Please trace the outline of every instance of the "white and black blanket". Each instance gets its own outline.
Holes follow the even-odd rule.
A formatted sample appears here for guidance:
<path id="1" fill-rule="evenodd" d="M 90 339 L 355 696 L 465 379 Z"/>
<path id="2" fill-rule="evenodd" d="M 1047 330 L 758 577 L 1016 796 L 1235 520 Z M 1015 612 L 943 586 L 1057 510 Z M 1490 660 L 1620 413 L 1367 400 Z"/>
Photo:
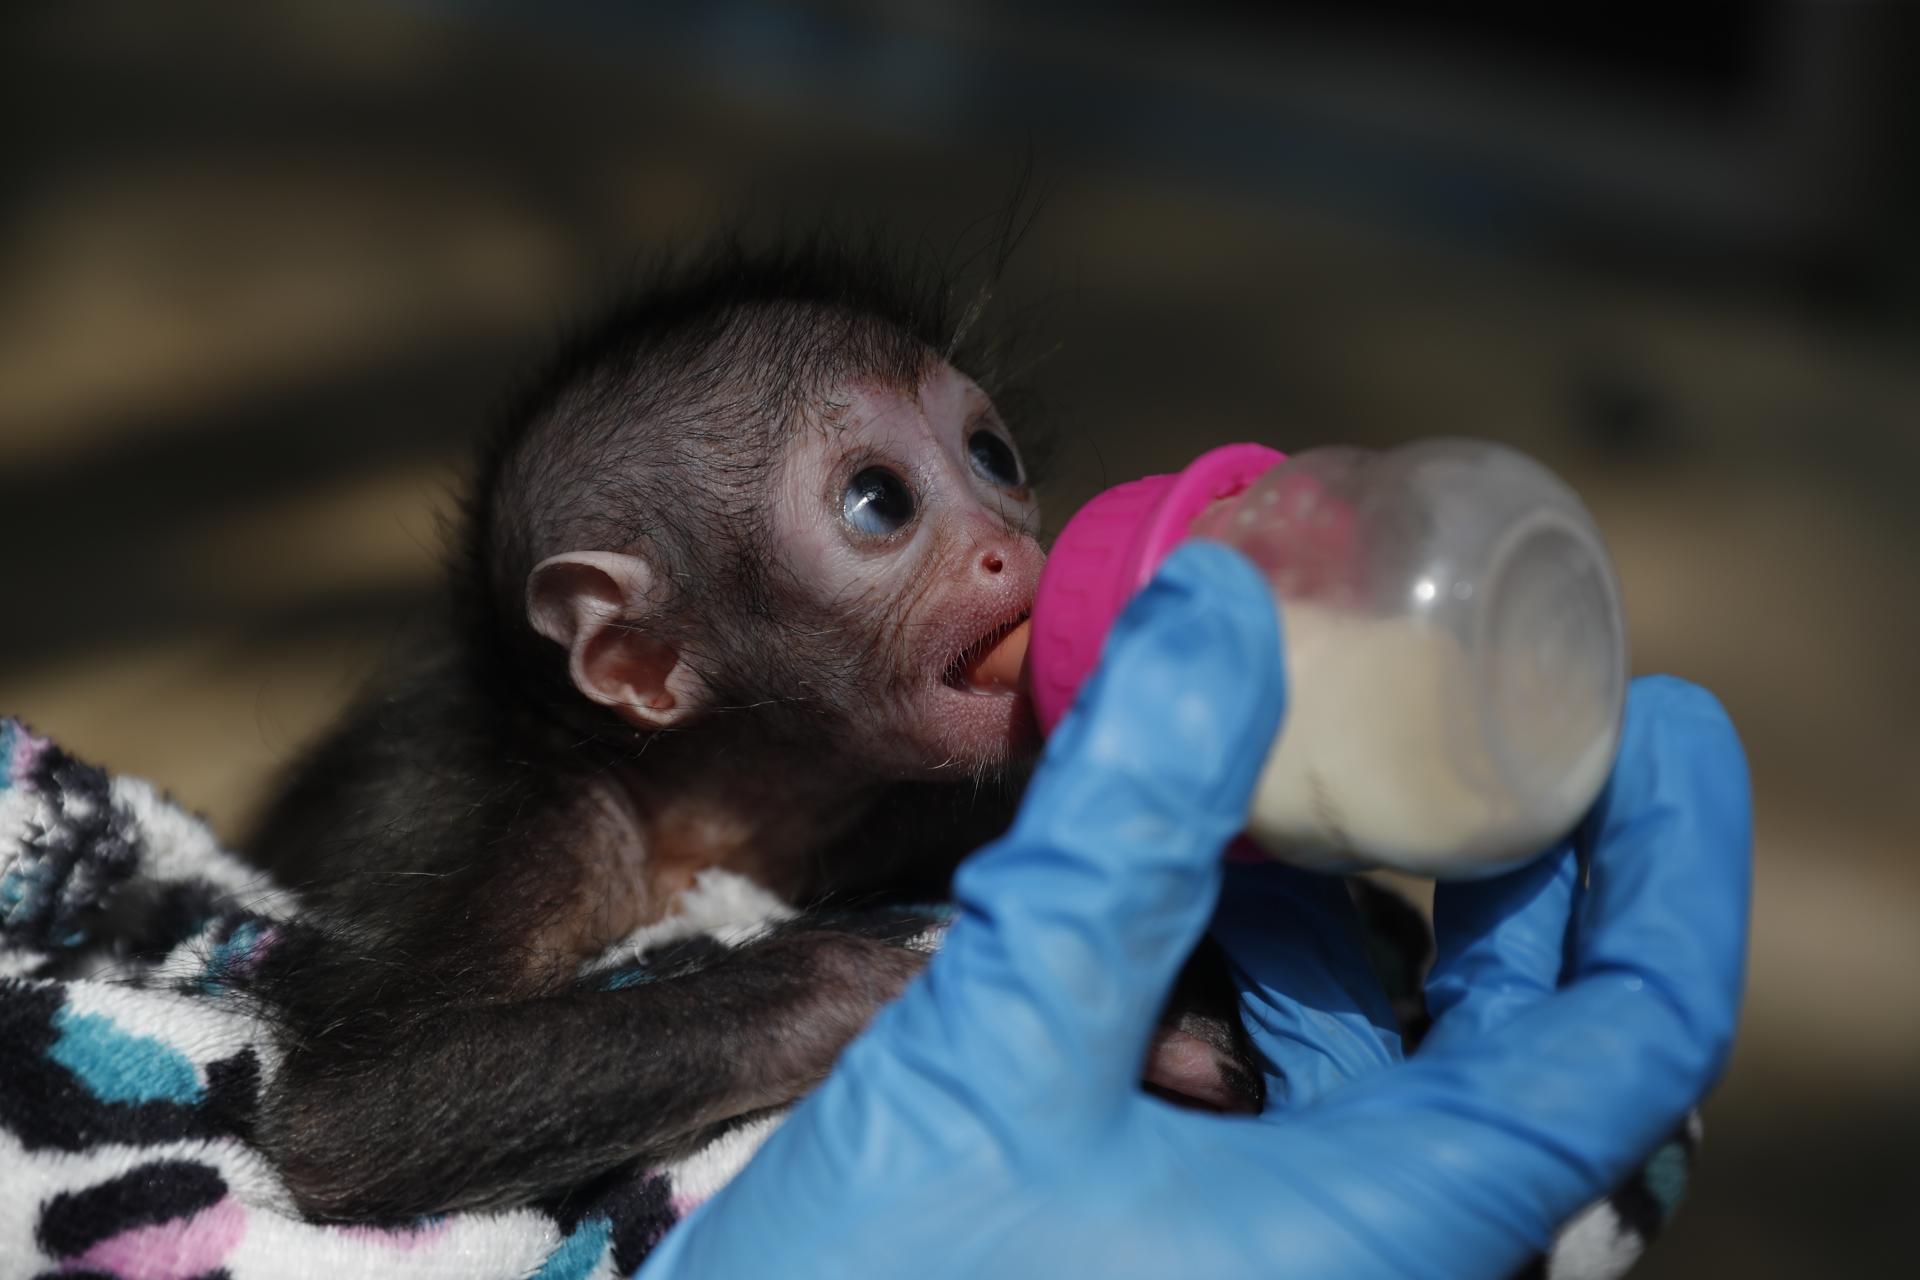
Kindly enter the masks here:
<path id="1" fill-rule="evenodd" d="M 506 1210 L 437 1216 L 398 1228 L 317 1224 L 303 1220 L 250 1138 L 262 1088 L 278 1065 L 271 1029 L 244 994 L 247 976 L 301 921 L 299 902 L 222 849 L 206 825 L 140 782 L 79 762 L 11 719 L 0 719 L 0 1277 L 116 1277 L 122 1280 L 354 1280 L 359 1277 L 528 1277 L 569 1280 L 630 1275 L 671 1225 L 736 1174 L 781 1118 L 769 1113 L 719 1133 L 691 1156 L 662 1166 L 625 1168 L 559 1200 Z M 585 985 L 612 988 L 698 962 L 792 914 L 782 903 L 736 878 L 709 872 L 671 919 L 632 937 L 581 976 Z M 1677 1202 L 1691 1164 L 1692 1138 L 1681 1134 L 1632 1184 L 1576 1221 L 1541 1266 L 1549 1277 L 1599 1279 L 1624 1272 Z M 854 926 L 930 948 L 937 945 L 940 913 L 885 911 Z"/>

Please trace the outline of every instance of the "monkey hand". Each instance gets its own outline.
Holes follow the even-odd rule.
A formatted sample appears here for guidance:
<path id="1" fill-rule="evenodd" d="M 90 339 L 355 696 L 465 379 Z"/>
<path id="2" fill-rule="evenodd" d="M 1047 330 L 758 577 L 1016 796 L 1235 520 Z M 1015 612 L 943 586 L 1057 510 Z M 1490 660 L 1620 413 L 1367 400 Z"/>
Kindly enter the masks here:
<path id="1" fill-rule="evenodd" d="M 1285 699 L 1274 608 L 1251 567 L 1220 547 L 1183 547 L 1121 619 L 1095 679 L 1055 736 L 1013 829 L 964 865 L 956 885 L 960 914 L 925 974 L 888 1007 L 739 1177 L 669 1234 L 647 1264 L 646 1275 L 955 1276 L 1505 1276 L 1542 1249 L 1562 1221 L 1621 1181 L 1706 1092 L 1728 1055 L 1743 978 L 1751 820 L 1744 761 L 1731 725 L 1710 695 L 1674 680 L 1641 681 L 1632 690 L 1620 760 L 1594 812 L 1563 846 L 1507 876 L 1443 889 L 1437 909 L 1440 952 L 1428 994 L 1439 1020 L 1419 1052 L 1406 1060 L 1347 923 L 1338 883 L 1270 867 L 1237 867 L 1215 929 L 1232 958 L 1244 1013 L 1268 1071 L 1265 1113 L 1230 1117 L 1175 1109 L 1138 1089 L 1139 1067 L 1161 998 L 1214 908 L 1225 873 L 1217 854 L 1238 828 Z"/>

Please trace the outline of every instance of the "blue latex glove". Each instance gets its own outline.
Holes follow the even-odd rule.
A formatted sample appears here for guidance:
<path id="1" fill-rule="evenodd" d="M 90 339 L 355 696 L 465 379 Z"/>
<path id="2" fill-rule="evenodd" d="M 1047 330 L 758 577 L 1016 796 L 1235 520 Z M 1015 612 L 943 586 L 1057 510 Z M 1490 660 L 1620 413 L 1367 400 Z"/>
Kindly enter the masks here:
<path id="1" fill-rule="evenodd" d="M 1053 739 L 1013 830 L 965 864 L 955 884 L 960 913 L 924 976 L 883 1012 L 740 1176 L 669 1235 L 642 1271 L 645 1276 L 1055 1277 L 1066 1276 L 1504 1276 L 1546 1245 L 1557 1225 L 1625 1177 L 1700 1098 L 1724 1065 L 1742 987 L 1749 867 L 1749 801 L 1742 753 L 1726 716 L 1708 694 L 1673 680 L 1640 681 L 1631 694 L 1623 751 L 1606 793 L 1569 845 L 1506 877 L 1444 888 L 1437 907 L 1440 956 L 1430 991 L 1439 1021 L 1419 1055 L 1403 1062 L 1383 997 L 1366 972 L 1337 881 L 1266 867 L 1236 868 L 1215 929 L 1233 958 L 1251 1031 L 1271 1066 L 1267 1113 L 1237 1118 L 1176 1109 L 1138 1089 L 1140 1068 L 1164 993 L 1208 922 L 1224 877 L 1218 851 L 1239 827 L 1284 701 L 1277 621 L 1264 583 L 1237 553 L 1198 543 L 1181 549 L 1121 619 L 1096 677 Z M 1577 851 L 1591 858 L 1591 886 L 1578 887 Z"/>

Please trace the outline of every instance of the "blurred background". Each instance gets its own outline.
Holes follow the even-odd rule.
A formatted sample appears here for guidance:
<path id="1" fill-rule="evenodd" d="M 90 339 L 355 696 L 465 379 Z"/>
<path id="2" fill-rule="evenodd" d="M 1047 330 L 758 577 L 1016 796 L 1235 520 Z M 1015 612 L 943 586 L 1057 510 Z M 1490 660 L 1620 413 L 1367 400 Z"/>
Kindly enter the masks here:
<path id="1" fill-rule="evenodd" d="M 1438 432 L 1493 436 L 1537 453 L 1587 496 L 1620 562 L 1638 666 L 1705 681 L 1728 701 L 1752 751 L 1760 820 L 1757 910 L 1745 1039 L 1715 1100 L 1694 1197 L 1641 1275 L 1851 1275 L 1901 1256 L 1920 1133 L 1920 677 L 1920 504 L 1920 91 L 1913 5 L 1697 1 L 1658 12 L 1428 3 L 888 3 L 175 3 L 10 4 L 0 32 L 0 704 L 86 758 L 154 778 L 239 840 L 268 780 L 342 703 L 430 598 L 446 491 L 466 442 L 557 331 L 663 245 L 692 245 L 722 221 L 773 230 L 835 218 L 942 251 L 979 239 L 1030 162 L 1044 204 L 993 307 L 1037 332 L 1034 372 L 1060 456 L 1047 498 L 1055 523 L 1094 490 L 1232 439 L 1383 444 Z"/>

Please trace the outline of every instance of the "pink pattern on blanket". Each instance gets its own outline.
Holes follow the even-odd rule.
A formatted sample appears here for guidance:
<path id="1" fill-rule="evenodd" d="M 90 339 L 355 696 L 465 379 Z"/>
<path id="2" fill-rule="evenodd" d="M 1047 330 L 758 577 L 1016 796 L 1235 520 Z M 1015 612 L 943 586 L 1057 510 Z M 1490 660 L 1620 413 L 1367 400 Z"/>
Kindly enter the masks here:
<path id="1" fill-rule="evenodd" d="M 41 757 L 51 745 L 50 740 L 32 735 L 17 721 L 13 721 L 11 740 L 11 757 L 0 771 L 0 777 L 10 777 L 12 784 L 24 790 L 34 790 L 31 777 Z"/>
<path id="2" fill-rule="evenodd" d="M 187 1280 L 217 1268 L 246 1232 L 246 1210 L 230 1196 L 190 1217 L 129 1230 L 96 1243 L 81 1256 L 64 1262 L 61 1271 L 87 1271 L 110 1274 L 124 1280 Z"/>

